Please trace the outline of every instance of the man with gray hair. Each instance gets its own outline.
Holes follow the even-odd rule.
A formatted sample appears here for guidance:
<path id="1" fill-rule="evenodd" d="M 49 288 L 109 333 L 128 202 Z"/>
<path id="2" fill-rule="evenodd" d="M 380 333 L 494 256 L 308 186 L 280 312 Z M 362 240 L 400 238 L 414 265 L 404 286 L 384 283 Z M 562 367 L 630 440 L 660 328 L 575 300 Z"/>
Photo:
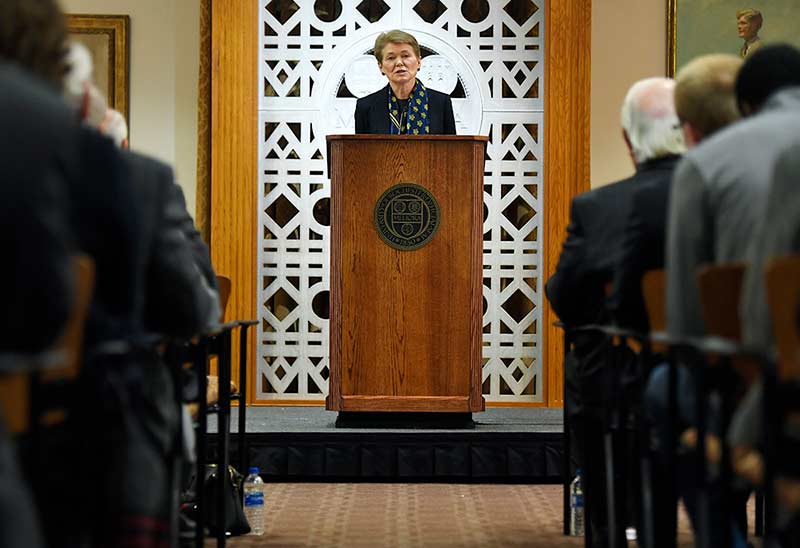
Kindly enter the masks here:
<path id="1" fill-rule="evenodd" d="M 606 307 L 606 286 L 612 279 L 619 259 L 625 226 L 630 212 L 632 195 L 641 185 L 669 179 L 680 155 L 685 147 L 673 100 L 674 81 L 664 78 L 650 78 L 638 82 L 631 87 L 624 101 L 621 118 L 624 137 L 636 170 L 632 177 L 577 195 L 572 202 L 570 224 L 556 271 L 546 284 L 546 294 L 553 308 L 568 328 L 589 324 L 609 323 L 610 317 Z M 605 412 L 613 397 L 606 388 L 613 370 L 607 362 L 607 340 L 595 333 L 579 333 L 574 338 L 575 343 L 564 364 L 566 375 L 566 404 L 576 442 L 578 463 L 584 471 L 583 485 L 584 493 L 591 505 L 590 517 L 594 546 L 609 546 L 605 500 L 605 460 L 602 441 Z M 624 530 L 625 519 L 617 519 L 616 546 L 626 546 Z"/>
<path id="2" fill-rule="evenodd" d="M 647 270 L 664 268 L 667 231 L 667 217 L 673 180 L 664 181 L 640 187 L 634 196 L 621 261 L 616 280 L 618 307 L 616 318 L 620 324 L 646 332 L 649 328 L 641 292 L 641 279 Z M 734 89 L 736 77 L 742 62 L 737 56 L 723 54 L 712 54 L 696 58 L 680 69 L 676 77 L 675 94 L 675 108 L 681 123 L 687 145 L 690 149 L 740 118 Z M 653 368 L 647 381 L 645 396 L 647 414 L 653 428 L 653 439 L 660 450 L 653 454 L 651 482 L 653 497 L 654 538 L 656 547 L 667 546 L 674 539 L 675 495 L 680 495 L 685 501 L 693 522 L 696 515 L 696 491 L 691 468 L 685 458 L 679 461 L 681 468 L 677 485 L 667 472 L 668 406 L 668 369 L 664 363 Z M 682 425 L 694 424 L 694 393 L 689 374 L 680 366 L 678 374 L 680 420 Z M 717 504 L 714 519 L 719 521 L 723 517 Z"/>
<path id="3" fill-rule="evenodd" d="M 664 268 L 667 213 L 672 178 L 664 177 L 639 186 L 633 196 L 618 267 L 615 275 L 614 290 L 608 304 L 618 325 L 644 332 L 650 330 L 641 290 L 641 283 L 644 273 L 649 270 Z M 735 55 L 713 54 L 696 58 L 681 69 L 676 77 L 674 92 L 675 110 L 680 121 L 686 145 L 692 147 L 721 128 L 738 119 L 740 115 L 737 107 L 734 86 L 735 79 L 742 62 Z"/>

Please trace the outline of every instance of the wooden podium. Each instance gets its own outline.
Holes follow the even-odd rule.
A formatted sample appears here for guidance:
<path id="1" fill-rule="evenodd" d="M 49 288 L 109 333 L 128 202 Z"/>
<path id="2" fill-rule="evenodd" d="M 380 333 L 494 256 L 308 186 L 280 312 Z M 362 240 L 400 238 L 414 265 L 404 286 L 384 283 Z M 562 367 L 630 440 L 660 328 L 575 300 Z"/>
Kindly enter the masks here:
<path id="1" fill-rule="evenodd" d="M 330 378 L 326 409 L 343 412 L 467 413 L 485 410 L 482 394 L 482 287 L 483 177 L 486 136 L 445 136 L 340 135 L 328 137 L 331 185 Z"/>

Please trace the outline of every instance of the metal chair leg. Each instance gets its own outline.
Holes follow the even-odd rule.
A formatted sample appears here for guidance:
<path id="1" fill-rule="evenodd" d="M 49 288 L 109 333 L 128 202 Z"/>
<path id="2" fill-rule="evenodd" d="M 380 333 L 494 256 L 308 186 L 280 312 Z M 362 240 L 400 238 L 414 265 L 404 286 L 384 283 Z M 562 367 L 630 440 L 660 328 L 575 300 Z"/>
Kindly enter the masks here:
<path id="1" fill-rule="evenodd" d="M 755 536 L 760 537 L 764 536 L 764 493 L 762 489 L 755 490 Z"/>
<path id="2" fill-rule="evenodd" d="M 238 449 L 240 470 L 243 474 L 249 469 L 249 455 L 247 454 L 246 437 L 246 419 L 248 387 L 247 382 L 247 358 L 248 336 L 248 328 L 255 322 L 240 322 L 240 329 L 239 338 L 240 346 L 239 355 L 240 359 L 239 368 L 239 384 L 240 396 L 238 414 Z"/>
<path id="3" fill-rule="evenodd" d="M 677 502 L 678 498 L 677 481 L 678 481 L 677 466 L 678 425 L 679 421 L 677 400 L 678 366 L 675 356 L 671 356 L 667 363 L 668 371 L 667 434 L 667 440 L 663 440 L 666 451 L 667 482 L 668 487 L 667 494 L 669 501 Z M 677 545 L 677 503 L 674 508 L 669 508 L 669 515 L 666 523 L 667 529 L 664 533 L 669 535 L 671 545 Z"/>
<path id="4" fill-rule="evenodd" d="M 230 499 L 227 494 L 231 487 L 228 480 L 230 413 L 231 355 L 231 330 L 227 329 L 217 336 L 218 352 L 219 393 L 218 412 L 217 449 L 218 453 L 217 458 L 217 498 L 217 548 L 224 548 L 226 544 L 226 536 L 225 517 L 227 513 L 227 506 Z"/>
<path id="5" fill-rule="evenodd" d="M 612 432 L 607 430 L 604 434 L 605 467 L 606 483 L 606 498 L 609 546 L 613 548 L 618 547 L 617 530 L 617 511 L 614 474 L 614 454 L 613 445 L 614 441 Z"/>
<path id="6" fill-rule="evenodd" d="M 205 495 L 204 490 L 206 453 L 207 449 L 207 403 L 206 399 L 207 387 L 208 348 L 209 340 L 204 335 L 198 344 L 196 355 L 194 361 L 194 366 L 198 379 L 198 415 L 196 431 L 197 454 L 196 461 L 196 496 L 197 504 L 195 542 L 195 548 L 203 548 L 205 537 Z"/>
<path id="7" fill-rule="evenodd" d="M 563 496 L 563 535 L 570 535 L 571 531 L 571 495 L 570 491 L 571 477 L 571 426 L 569 420 L 568 403 L 566 395 L 566 367 L 564 367 L 563 380 L 564 391 L 563 412 L 563 441 L 562 464 Z M 568 339 L 565 334 L 565 366 L 568 346 Z"/>

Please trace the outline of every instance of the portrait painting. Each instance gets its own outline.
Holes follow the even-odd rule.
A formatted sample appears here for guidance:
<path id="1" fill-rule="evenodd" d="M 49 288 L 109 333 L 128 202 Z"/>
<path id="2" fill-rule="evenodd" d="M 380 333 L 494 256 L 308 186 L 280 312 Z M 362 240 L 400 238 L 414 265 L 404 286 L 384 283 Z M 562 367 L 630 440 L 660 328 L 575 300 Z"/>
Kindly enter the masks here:
<path id="1" fill-rule="evenodd" d="M 90 52 L 93 60 L 93 81 L 104 97 L 108 105 L 123 114 L 130 124 L 129 107 L 129 49 L 128 45 L 129 19 L 128 15 L 94 15 L 72 14 L 67 16 L 70 40 L 82 43 Z"/>
<path id="2" fill-rule="evenodd" d="M 744 57 L 766 44 L 784 42 L 800 47 L 800 34 L 797 29 L 800 19 L 800 0 L 668 0 L 668 26 L 667 63 L 669 76 L 674 76 L 675 72 L 696 56 L 711 53 L 728 53 Z"/>

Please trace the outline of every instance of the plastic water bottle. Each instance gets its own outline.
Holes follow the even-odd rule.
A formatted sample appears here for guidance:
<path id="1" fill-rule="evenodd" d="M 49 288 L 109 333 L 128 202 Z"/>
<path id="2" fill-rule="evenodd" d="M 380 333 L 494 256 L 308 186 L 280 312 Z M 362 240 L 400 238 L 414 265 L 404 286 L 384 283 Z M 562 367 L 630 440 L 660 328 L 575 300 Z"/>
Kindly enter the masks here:
<path id="1" fill-rule="evenodd" d="M 264 483 L 260 476 L 258 467 L 250 467 L 248 475 L 243 482 L 244 504 L 244 513 L 249 525 L 251 529 L 250 535 L 264 535 L 264 529 L 265 510 L 264 497 Z"/>
<path id="2" fill-rule="evenodd" d="M 570 525 L 570 534 L 573 536 L 584 536 L 584 501 L 581 483 L 581 469 L 578 469 L 575 478 L 570 485 L 570 514 L 571 518 Z"/>

